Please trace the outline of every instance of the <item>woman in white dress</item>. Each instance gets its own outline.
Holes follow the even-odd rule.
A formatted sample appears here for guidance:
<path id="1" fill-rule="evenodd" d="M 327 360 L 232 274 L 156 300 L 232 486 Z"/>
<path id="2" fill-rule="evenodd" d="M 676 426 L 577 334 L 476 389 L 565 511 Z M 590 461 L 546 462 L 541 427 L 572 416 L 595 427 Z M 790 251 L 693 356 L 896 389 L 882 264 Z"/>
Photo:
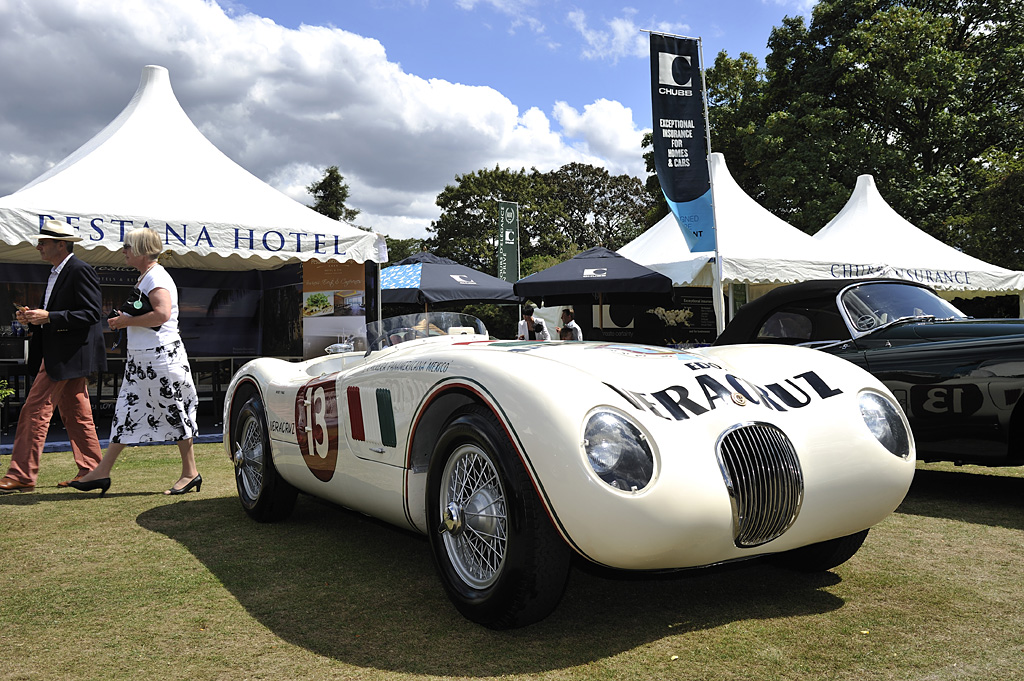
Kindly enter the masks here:
<path id="1" fill-rule="evenodd" d="M 135 289 L 141 306 L 143 296 L 147 297 L 153 309 L 135 316 L 119 311 L 107 321 L 112 330 L 127 329 L 127 357 L 124 376 L 116 404 L 108 447 L 102 460 L 93 471 L 68 484 L 82 491 L 101 489 L 101 497 L 110 487 L 110 472 L 117 457 L 126 446 L 149 442 L 177 441 L 182 461 L 181 477 L 164 493 L 174 495 L 201 489 L 202 481 L 194 459 L 193 438 L 198 432 L 196 414 L 198 400 L 185 349 L 178 331 L 178 293 L 171 276 L 156 260 L 164 247 L 159 235 L 150 228 L 139 228 L 125 235 L 123 251 L 126 263 L 141 272 Z"/>

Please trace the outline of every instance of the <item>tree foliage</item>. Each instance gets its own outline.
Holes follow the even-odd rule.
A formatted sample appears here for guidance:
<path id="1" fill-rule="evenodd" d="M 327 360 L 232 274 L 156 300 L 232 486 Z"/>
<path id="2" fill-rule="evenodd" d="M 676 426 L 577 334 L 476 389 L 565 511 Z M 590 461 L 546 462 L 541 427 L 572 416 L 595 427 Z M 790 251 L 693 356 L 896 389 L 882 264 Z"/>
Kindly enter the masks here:
<path id="1" fill-rule="evenodd" d="M 642 153 L 645 164 L 645 169 L 648 174 L 644 185 L 653 202 L 645 217 L 645 223 L 647 227 L 653 226 L 670 212 L 664 193 L 661 188 L 659 179 L 656 174 L 656 168 L 653 147 L 653 132 L 647 132 L 642 136 L 641 149 L 651 149 Z"/>
<path id="2" fill-rule="evenodd" d="M 802 18 L 787 18 L 772 31 L 764 70 L 747 54 L 733 61 L 723 51 L 708 74 L 713 149 L 724 151 L 732 174 L 746 191 L 779 216 L 809 233 L 818 230 L 842 208 L 859 174 L 872 174 L 883 196 L 904 218 L 949 241 L 951 221 L 985 185 L 986 175 L 977 167 L 992 150 L 1020 158 L 1018 142 L 1024 129 L 1024 80 L 1024 33 L 1019 0 L 821 0 L 815 7 L 809 27 Z"/>
<path id="3" fill-rule="evenodd" d="M 337 166 L 331 166 L 326 169 L 322 178 L 307 187 L 308 193 L 314 197 L 315 201 L 312 209 L 335 220 L 342 220 L 348 222 L 354 221 L 361 211 L 345 206 L 349 196 L 349 188 Z"/>
<path id="4" fill-rule="evenodd" d="M 615 250 L 645 231 L 644 217 L 652 202 L 640 179 L 626 175 L 612 176 L 605 169 L 578 163 L 570 163 L 545 176 L 545 181 L 554 188 L 553 199 L 562 205 L 564 218 L 559 227 L 569 241 L 583 249 L 599 245 Z"/>
<path id="5" fill-rule="evenodd" d="M 404 239 L 395 239 L 385 235 L 385 239 L 388 251 L 389 263 L 396 263 L 404 259 L 421 251 L 423 243 L 421 239 L 414 238 Z"/>
<path id="6" fill-rule="evenodd" d="M 1024 158 L 1021 154 L 991 153 L 986 158 L 984 163 L 972 164 L 970 171 L 974 176 L 973 181 L 982 189 L 965 201 L 963 212 L 953 216 L 950 222 L 950 237 L 953 244 L 984 260 L 1008 269 L 1024 270 L 1024 242 L 1021 235 L 1024 230 Z"/>
<path id="7" fill-rule="evenodd" d="M 498 167 L 458 176 L 438 195 L 437 204 L 443 212 L 428 228 L 430 236 L 425 243 L 429 251 L 490 274 L 497 271 L 498 201 L 509 201 L 519 204 L 520 256 L 524 276 L 531 263 L 560 262 L 587 248 L 599 245 L 615 250 L 637 236 L 645 229 L 644 217 L 653 202 L 640 179 L 625 175 L 613 176 L 603 169 L 574 162 L 546 174 L 535 169 L 515 171 Z"/>

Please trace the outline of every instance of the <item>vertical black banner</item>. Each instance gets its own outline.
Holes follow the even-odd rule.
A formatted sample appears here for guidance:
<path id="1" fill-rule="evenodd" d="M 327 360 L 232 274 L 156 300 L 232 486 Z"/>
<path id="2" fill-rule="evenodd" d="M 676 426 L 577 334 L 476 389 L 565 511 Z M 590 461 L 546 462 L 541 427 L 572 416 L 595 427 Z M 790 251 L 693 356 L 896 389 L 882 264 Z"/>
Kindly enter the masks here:
<path id="1" fill-rule="evenodd" d="M 691 251 L 711 251 L 716 248 L 706 136 L 704 100 L 699 41 L 693 38 L 682 38 L 650 33 L 653 128 L 653 144 L 656 172 L 669 206 L 677 221 Z"/>

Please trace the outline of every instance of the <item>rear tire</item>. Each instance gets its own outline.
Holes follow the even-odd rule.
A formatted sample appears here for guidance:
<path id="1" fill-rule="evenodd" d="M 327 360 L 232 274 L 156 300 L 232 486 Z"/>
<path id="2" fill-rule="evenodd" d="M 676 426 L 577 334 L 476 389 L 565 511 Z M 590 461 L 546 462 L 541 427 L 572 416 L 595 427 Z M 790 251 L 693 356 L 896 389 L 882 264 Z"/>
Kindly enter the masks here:
<path id="1" fill-rule="evenodd" d="M 796 571 L 809 573 L 829 571 L 850 559 L 860 548 L 868 534 L 868 529 L 846 536 L 806 546 L 773 556 L 774 561 L 782 566 Z"/>
<path id="2" fill-rule="evenodd" d="M 260 522 L 272 522 L 285 519 L 292 512 L 297 496 L 297 490 L 283 479 L 276 470 L 273 462 L 268 428 L 263 404 L 259 395 L 254 394 L 242 405 L 233 424 L 231 446 L 237 491 L 243 508 L 249 516 Z"/>
<path id="3" fill-rule="evenodd" d="M 465 618 L 492 629 L 505 629 L 527 625 L 550 615 L 562 597 L 570 564 L 570 550 L 553 526 L 517 454 L 498 419 L 487 409 L 476 405 L 459 413 L 446 427 L 434 450 L 427 483 L 428 532 L 434 561 L 449 598 Z"/>

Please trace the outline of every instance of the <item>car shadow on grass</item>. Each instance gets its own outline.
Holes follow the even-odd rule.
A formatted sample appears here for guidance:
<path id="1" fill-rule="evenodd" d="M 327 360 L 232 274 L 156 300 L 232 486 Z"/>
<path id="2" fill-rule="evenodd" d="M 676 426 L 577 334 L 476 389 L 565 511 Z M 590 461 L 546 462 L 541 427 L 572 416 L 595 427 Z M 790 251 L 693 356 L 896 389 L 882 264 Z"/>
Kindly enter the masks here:
<path id="1" fill-rule="evenodd" d="M 725 569 L 641 575 L 574 566 L 563 601 L 551 616 L 532 626 L 510 631 L 492 631 L 465 620 L 448 601 L 433 568 L 428 541 L 421 536 L 302 495 L 293 514 L 283 523 L 259 524 L 246 517 L 235 498 L 206 499 L 156 507 L 139 515 L 137 524 L 179 542 L 200 560 L 254 618 L 282 639 L 320 655 L 354 665 L 406 673 L 445 676 L 491 676 L 533 673 L 587 664 L 668 636 L 718 627 L 736 621 L 807 615 L 832 611 L 842 606 L 843 600 L 824 589 L 841 581 L 836 574 L 802 575 L 765 564 L 747 563 Z"/>
<path id="2" fill-rule="evenodd" d="M 954 470 L 926 470 L 918 469 L 908 495 L 898 509 L 898 513 L 949 519 L 1012 529 L 1024 529 L 1024 478 L 990 474 L 974 469 Z"/>

